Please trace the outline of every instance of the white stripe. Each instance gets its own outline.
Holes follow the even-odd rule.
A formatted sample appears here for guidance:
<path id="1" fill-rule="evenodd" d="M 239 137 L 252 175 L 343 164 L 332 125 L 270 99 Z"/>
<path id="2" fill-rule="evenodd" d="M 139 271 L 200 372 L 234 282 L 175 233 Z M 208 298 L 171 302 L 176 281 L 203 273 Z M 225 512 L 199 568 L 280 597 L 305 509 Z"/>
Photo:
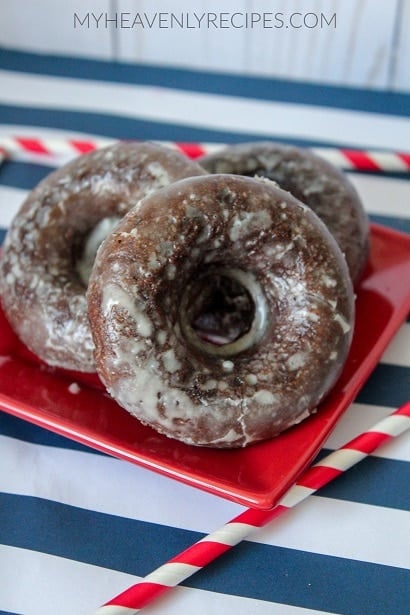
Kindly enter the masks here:
<path id="1" fill-rule="evenodd" d="M 398 365 L 406 367 L 410 367 L 410 323 L 403 323 L 403 324 L 386 350 L 381 358 L 381 362 L 389 364 Z"/>
<path id="2" fill-rule="evenodd" d="M 88 615 L 133 615 L 141 610 L 140 609 L 136 609 L 114 605 L 106 605 L 94 610 L 92 614 L 91 613 Z"/>
<path id="3" fill-rule="evenodd" d="M 212 129 L 245 133 L 249 131 L 265 136 L 295 136 L 302 138 L 344 143 L 361 147 L 403 149 L 408 146 L 407 132 L 408 122 L 407 118 L 367 112 L 333 109 L 324 107 L 291 103 L 282 103 L 191 92 L 185 92 L 158 87 L 91 82 L 69 78 L 30 75 L 0 70 L 2 85 L 0 101 L 5 104 L 27 105 L 30 100 L 30 107 L 40 107 L 109 113 L 118 115 L 188 126 L 200 126 Z"/>
<path id="4" fill-rule="evenodd" d="M 409 195 L 409 185 L 408 180 L 386 177 L 382 175 L 367 175 L 356 173 L 358 174 L 348 174 L 350 180 L 356 188 L 363 202 L 365 209 L 370 213 L 391 216 L 397 216 L 406 218 L 410 218 Z"/>
<path id="5" fill-rule="evenodd" d="M 1 462 L 0 467 L 0 491 L 44 498 L 83 508 L 134 519 L 177 527 L 183 527 L 206 534 L 218 528 L 242 511 L 243 507 L 172 480 L 132 464 L 109 457 L 76 451 L 33 444 L 0 435 Z M 184 502 L 184 506 L 175 506 L 175 501 Z M 38 468 L 35 473 L 32 468 Z"/>
<path id="6" fill-rule="evenodd" d="M 200 569 L 200 567 L 177 562 L 166 563 L 151 573 L 144 577 L 144 581 L 164 585 L 171 587 L 177 585 Z"/>
<path id="7" fill-rule="evenodd" d="M 326 148 L 315 147 L 311 150 L 318 155 L 324 158 L 336 166 L 345 169 L 353 169 L 355 168 L 352 162 L 340 151 L 336 149 L 331 149 L 330 151 Z"/>
<path id="8" fill-rule="evenodd" d="M 7 611 L 30 615 L 86 615 L 139 579 L 131 575 L 106 569 L 101 567 L 83 564 L 67 559 L 7 546 L 0 545 L 0 608 Z"/>
<path id="9" fill-rule="evenodd" d="M 124 462 L 96 455 L 24 443 L 1 435 L 0 440 L 1 459 L 0 491 L 56 500 L 70 505 L 162 525 L 181 528 L 208 534 L 222 526 L 244 509 L 234 504 Z M 304 550 L 399 566 L 408 564 L 408 549 L 401 537 L 407 534 L 408 516 L 406 511 L 324 498 L 316 495 L 272 523 L 267 532 L 263 529 L 251 533 L 248 539 L 260 543 L 293 547 Z M 394 535 L 386 534 L 385 527 L 395 526 Z M 175 506 L 175 501 L 183 502 L 183 506 Z M 355 541 L 351 541 L 351 535 L 355 535 Z M 300 490 L 303 495 L 308 491 Z"/>
<path id="10" fill-rule="evenodd" d="M 403 415 L 396 415 L 394 416 L 388 417 L 380 423 L 378 425 L 377 429 L 370 429 L 369 432 L 383 433 L 392 436 L 396 436 L 402 433 L 406 430 L 410 428 L 410 417 Z"/>
<path id="11" fill-rule="evenodd" d="M 26 196 L 28 191 L 6 186 L 0 186 L 0 227 L 7 228 L 10 226 L 12 220 L 17 213 Z"/>
<path id="12" fill-rule="evenodd" d="M 216 542 L 227 545 L 233 546 L 248 536 L 253 532 L 259 529 L 252 525 L 244 523 L 230 522 L 197 542 Z"/>
<path id="13" fill-rule="evenodd" d="M 324 467 L 344 471 L 363 459 L 367 456 L 366 454 L 356 450 L 352 449 L 341 449 L 332 453 L 325 459 L 323 459 L 316 464 L 316 467 Z"/>
<path id="14" fill-rule="evenodd" d="M 309 552 L 408 569 L 410 565 L 408 547 L 408 542 L 404 538 L 409 534 L 409 516 L 407 511 L 354 503 L 316 495 L 305 500 L 300 506 L 286 513 L 281 517 L 252 536 L 250 541 Z"/>
<path id="15" fill-rule="evenodd" d="M 282 498 L 279 503 L 281 505 L 286 507 L 291 508 L 295 506 L 312 494 L 316 490 L 300 485 L 294 485 Z"/>
<path id="16" fill-rule="evenodd" d="M 100 606 L 142 578 L 131 575 L 66 559 L 4 546 L 0 546 L 0 608 L 7 611 L 29 615 L 91 615 Z M 326 612 L 279 604 L 267 601 L 241 597 L 185 587 L 177 587 L 166 600 L 159 600 L 151 610 L 156 615 L 180 615 L 184 613 L 199 615 L 230 613 L 239 615 L 331 615 Z"/>
<path id="17" fill-rule="evenodd" d="M 377 163 L 381 168 L 388 169 L 392 171 L 408 171 L 409 167 L 399 156 L 390 153 L 388 152 L 372 151 L 368 153 L 369 157 Z"/>

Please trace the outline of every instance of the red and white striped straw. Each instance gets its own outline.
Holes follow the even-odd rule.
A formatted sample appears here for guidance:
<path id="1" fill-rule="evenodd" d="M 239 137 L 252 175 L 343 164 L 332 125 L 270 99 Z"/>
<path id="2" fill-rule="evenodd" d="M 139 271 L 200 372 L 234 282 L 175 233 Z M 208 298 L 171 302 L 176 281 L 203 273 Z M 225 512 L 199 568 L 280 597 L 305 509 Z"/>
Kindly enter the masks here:
<path id="1" fill-rule="evenodd" d="M 13 135 L 15 136 L 0 136 L 0 148 L 10 160 L 23 156 L 36 159 L 40 157 L 55 158 L 70 158 L 115 143 L 115 139 L 103 138 L 81 139 L 47 138 Z M 394 152 L 386 150 L 367 150 L 327 147 L 315 147 L 310 149 L 336 166 L 346 170 L 405 173 L 410 172 L 410 153 L 400 152 Z M 187 143 L 163 141 L 156 142 L 166 145 L 183 152 L 191 158 L 195 159 L 205 154 L 214 152 L 222 148 L 225 144 L 207 143 Z"/>
<path id="2" fill-rule="evenodd" d="M 295 506 L 339 476 L 370 454 L 381 445 L 390 439 L 401 434 L 410 427 L 410 401 L 365 432 L 358 436 L 305 471 L 275 507 L 269 510 L 248 509 L 234 518 L 218 530 L 201 539 L 135 584 L 96 610 L 93 615 L 133 615 L 176 586 L 246 538 L 255 530 L 266 525 L 281 514 Z"/>

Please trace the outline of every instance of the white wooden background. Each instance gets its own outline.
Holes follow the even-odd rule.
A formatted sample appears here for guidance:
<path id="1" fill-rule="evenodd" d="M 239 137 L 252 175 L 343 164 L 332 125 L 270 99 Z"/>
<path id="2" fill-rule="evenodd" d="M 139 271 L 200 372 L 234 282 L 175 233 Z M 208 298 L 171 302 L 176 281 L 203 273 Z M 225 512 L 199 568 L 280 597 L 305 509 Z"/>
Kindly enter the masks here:
<path id="1" fill-rule="evenodd" d="M 410 91 L 410 0 L 132 0 L 0 0 L 0 46 L 33 51 L 172 66 L 253 75 L 259 75 L 399 91 Z M 286 15 L 295 12 L 325 14 L 329 17 L 336 12 L 336 28 L 312 29 L 225 29 L 221 30 L 165 29 L 121 29 L 73 28 L 73 12 L 83 16 L 88 12 L 100 13 L 143 12 L 208 12 L 262 11 L 282 12 Z"/>

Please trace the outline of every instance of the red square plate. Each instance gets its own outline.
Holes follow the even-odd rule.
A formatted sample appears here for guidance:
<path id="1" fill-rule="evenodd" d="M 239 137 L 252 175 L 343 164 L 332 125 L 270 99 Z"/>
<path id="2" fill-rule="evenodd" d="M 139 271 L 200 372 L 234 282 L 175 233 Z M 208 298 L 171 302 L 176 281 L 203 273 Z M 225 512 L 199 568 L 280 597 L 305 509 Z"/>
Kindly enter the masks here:
<path id="1" fill-rule="evenodd" d="M 357 317 L 351 352 L 339 381 L 315 414 L 300 424 L 271 440 L 239 450 L 222 450 L 193 447 L 169 439 L 142 425 L 123 410 L 106 394 L 95 378 L 48 368 L 43 365 L 21 345 L 10 328 L 4 316 L 0 312 L 0 407 L 7 412 L 109 454 L 135 463 L 193 486 L 245 505 L 260 508 L 271 508 L 313 459 L 343 413 L 354 399 L 380 358 L 381 354 L 408 313 L 410 306 L 408 286 L 402 282 L 410 279 L 410 236 L 376 225 L 371 226 L 371 254 L 366 272 L 357 293 Z M 69 386 L 75 381 L 81 388 L 77 393 L 69 392 L 77 389 Z"/>

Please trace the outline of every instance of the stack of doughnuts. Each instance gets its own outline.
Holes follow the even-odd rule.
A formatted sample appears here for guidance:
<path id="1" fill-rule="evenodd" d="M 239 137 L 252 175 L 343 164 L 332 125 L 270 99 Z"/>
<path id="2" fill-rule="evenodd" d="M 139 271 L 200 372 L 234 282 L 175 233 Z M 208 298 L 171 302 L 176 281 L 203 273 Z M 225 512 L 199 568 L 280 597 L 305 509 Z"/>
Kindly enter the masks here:
<path id="1" fill-rule="evenodd" d="M 194 163 L 175 151 L 150 143 L 121 143 L 78 158 L 47 177 L 29 195 L 9 229 L 0 262 L 0 294 L 5 313 L 20 339 L 47 364 L 67 369 L 97 373 L 111 396 L 137 419 L 165 435 L 193 445 L 226 448 L 241 447 L 271 438 L 312 414 L 339 377 L 349 350 L 354 324 L 354 285 L 359 279 L 367 259 L 368 225 L 360 200 L 347 179 L 327 163 L 302 150 L 269 143 L 237 145 Z"/>

